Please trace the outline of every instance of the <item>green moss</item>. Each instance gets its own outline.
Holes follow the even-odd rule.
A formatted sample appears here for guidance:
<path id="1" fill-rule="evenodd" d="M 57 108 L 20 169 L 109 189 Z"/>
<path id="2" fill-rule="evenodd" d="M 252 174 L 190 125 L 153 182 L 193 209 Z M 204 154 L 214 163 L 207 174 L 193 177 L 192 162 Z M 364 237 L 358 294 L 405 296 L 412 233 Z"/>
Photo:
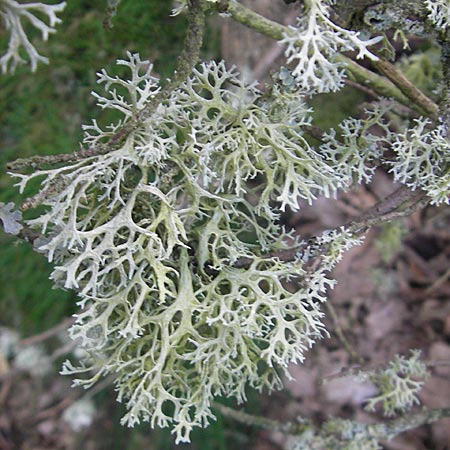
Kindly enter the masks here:
<path id="1" fill-rule="evenodd" d="M 354 106 L 361 103 L 365 96 L 352 87 L 345 87 L 331 96 L 328 94 L 320 94 L 312 97 L 307 103 L 314 109 L 314 123 L 318 126 L 325 130 L 331 128 L 336 128 L 340 122 L 347 118 L 355 115 L 355 110 Z M 339 104 L 339 108 L 335 107 Z"/>
<path id="2" fill-rule="evenodd" d="M 436 46 L 432 46 L 419 53 L 415 53 L 409 56 L 403 56 L 397 64 L 399 68 L 412 83 L 428 95 L 435 99 L 439 99 L 439 85 L 442 81 L 442 65 L 440 59 L 440 49 Z"/>
<path id="3" fill-rule="evenodd" d="M 375 246 L 384 264 L 388 264 L 391 263 L 401 249 L 402 245 L 402 240 L 406 233 L 405 225 L 400 221 L 395 222 L 388 222 L 381 227 L 381 231 L 375 243 Z"/>

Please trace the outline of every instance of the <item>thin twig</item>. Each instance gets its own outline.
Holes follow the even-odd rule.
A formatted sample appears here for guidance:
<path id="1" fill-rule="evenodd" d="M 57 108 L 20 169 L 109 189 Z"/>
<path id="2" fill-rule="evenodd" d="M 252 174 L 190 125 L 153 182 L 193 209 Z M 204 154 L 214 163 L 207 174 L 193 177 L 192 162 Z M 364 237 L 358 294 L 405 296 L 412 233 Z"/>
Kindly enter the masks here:
<path id="1" fill-rule="evenodd" d="M 350 79 L 345 79 L 344 82 L 346 86 L 352 87 L 360 91 L 373 98 L 378 99 L 379 96 L 377 92 L 369 87 L 357 82 Z"/>
<path id="2" fill-rule="evenodd" d="M 75 340 L 70 340 L 69 342 L 53 351 L 50 356 L 50 360 L 53 362 L 57 361 L 57 360 L 63 356 L 73 352 L 79 345 L 79 344 L 80 343 Z"/>
<path id="3" fill-rule="evenodd" d="M 70 406 L 81 397 L 80 392 L 75 392 L 68 395 L 61 401 L 45 410 L 41 411 L 35 415 L 34 420 L 36 423 L 57 415 L 58 415 Z"/>
<path id="4" fill-rule="evenodd" d="M 387 98 L 385 101 L 390 104 L 390 111 L 386 112 L 387 117 L 391 111 L 398 115 L 402 117 L 412 117 L 414 118 L 419 116 L 418 112 L 412 109 L 410 105 L 408 106 L 399 102 L 391 101 L 390 103 Z M 351 87 L 360 91 L 375 99 L 379 99 L 379 94 L 373 89 L 360 83 L 350 79 L 346 78 L 344 81 L 345 85 Z M 392 129 L 393 122 L 389 121 Z"/>
<path id="5" fill-rule="evenodd" d="M 59 414 L 70 406 L 77 401 L 81 399 L 88 399 L 92 397 L 103 390 L 112 385 L 114 378 L 113 376 L 109 376 L 98 383 L 87 391 L 80 389 L 68 396 L 55 405 L 45 410 L 38 413 L 35 417 L 35 421 L 39 422 Z"/>
<path id="6" fill-rule="evenodd" d="M 373 61 L 373 65 L 384 75 L 395 84 L 401 92 L 424 112 L 432 118 L 432 119 L 437 120 L 439 113 L 439 109 L 437 105 L 404 76 L 404 74 L 381 56 L 377 61 Z"/>
<path id="7" fill-rule="evenodd" d="M 34 345 L 40 343 L 53 337 L 61 331 L 66 330 L 74 323 L 75 319 L 71 317 L 70 318 L 66 318 L 61 322 L 53 327 L 41 333 L 23 339 L 19 342 L 19 346 L 25 346 Z"/>
<path id="8" fill-rule="evenodd" d="M 445 273 L 440 276 L 426 289 L 425 288 L 424 294 L 427 295 L 433 292 L 446 282 L 447 282 L 450 277 L 450 267 Z"/>
<path id="9" fill-rule="evenodd" d="M 295 423 L 289 422 L 283 423 L 279 421 L 260 416 L 249 414 L 245 412 L 228 407 L 217 402 L 212 402 L 212 407 L 217 410 L 223 415 L 243 424 L 265 429 L 281 432 L 287 434 L 300 434 L 310 427 L 309 420 L 305 418 L 303 423 Z"/>

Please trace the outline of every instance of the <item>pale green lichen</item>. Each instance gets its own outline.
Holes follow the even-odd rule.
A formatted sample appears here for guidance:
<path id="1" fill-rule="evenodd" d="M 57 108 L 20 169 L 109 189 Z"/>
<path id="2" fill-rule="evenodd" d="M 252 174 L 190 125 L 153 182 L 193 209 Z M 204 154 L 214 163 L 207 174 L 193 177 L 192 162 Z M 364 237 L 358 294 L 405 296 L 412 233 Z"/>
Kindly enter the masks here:
<path id="1" fill-rule="evenodd" d="M 425 191 L 430 198 L 432 204 L 450 203 L 450 140 L 447 134 L 447 128 L 443 124 L 436 127 L 431 127 L 432 122 L 426 118 L 415 119 L 415 126 L 407 129 L 402 133 L 396 134 L 393 140 L 392 149 L 395 154 L 395 161 L 391 162 L 391 171 L 394 175 L 395 180 L 405 184 L 414 190 L 419 188 Z"/>
<path id="2" fill-rule="evenodd" d="M 409 358 L 397 355 L 386 367 L 376 370 L 359 372 L 357 378 L 361 381 L 371 381 L 378 389 L 380 394 L 368 400 L 365 408 L 369 411 L 375 411 L 376 406 L 380 405 L 385 415 L 390 416 L 408 411 L 413 405 L 419 403 L 418 394 L 423 386 L 424 381 L 429 375 L 426 366 L 420 359 L 420 351 L 413 350 Z M 298 436 L 292 437 L 286 449 L 293 450 L 311 449 L 318 450 L 381 450 L 380 440 L 393 438 L 382 425 L 371 426 L 367 424 L 345 419 L 334 418 L 325 422 L 319 431 L 309 428 Z"/>
<path id="3" fill-rule="evenodd" d="M 424 384 L 424 380 L 430 376 L 426 366 L 420 359 L 421 352 L 418 350 L 412 350 L 409 358 L 400 355 L 396 355 L 386 368 L 375 371 L 359 374 L 360 379 L 369 379 L 379 390 L 379 395 L 369 399 L 365 408 L 369 411 L 375 411 L 377 405 L 381 405 L 384 415 L 391 416 L 410 410 L 413 405 L 420 403 L 418 395 Z"/>
<path id="4" fill-rule="evenodd" d="M 276 86 L 267 96 L 240 81 L 235 71 L 226 69 L 223 63 L 202 64 L 149 118 L 137 124 L 118 149 L 63 166 L 26 175 L 17 174 L 22 190 L 31 179 L 43 178 L 41 196 L 47 211 L 27 223 L 47 236 L 40 248 L 55 265 L 52 277 L 57 285 L 76 290 L 81 297 L 79 314 L 70 334 L 88 353 L 79 368 L 66 361 L 63 373 L 87 373 L 76 383 L 89 386 L 105 374 L 114 374 L 119 400 L 126 403 L 128 411 L 122 422 L 131 426 L 143 420 L 154 426 L 172 426 L 179 442 L 188 440 L 192 426 L 205 426 L 213 416 L 209 405 L 214 396 L 231 396 L 242 402 L 246 399 L 245 387 L 274 389 L 281 387 L 281 374 L 288 375 L 288 363 L 303 362 L 305 351 L 325 333 L 320 305 L 325 299 L 325 291 L 335 283 L 326 276 L 348 248 L 360 242 L 344 230 L 323 233 L 312 249 L 306 245 L 292 261 L 282 261 L 266 254 L 287 248 L 297 241 L 278 223 L 280 208 L 298 209 L 300 199 L 312 202 L 317 195 L 331 195 L 352 182 L 348 175 L 336 171 L 337 160 L 319 154 L 302 135 L 310 123 L 310 111 L 299 94 Z M 131 70 L 130 80 L 122 80 L 103 71 L 97 75 L 107 91 L 106 97 L 95 93 L 99 106 L 120 111 L 124 118 L 104 131 L 96 122 L 86 127 L 85 145 L 92 146 L 112 136 L 123 125 L 129 123 L 137 112 L 158 92 L 158 80 L 152 76 L 149 63 L 130 53 L 127 60 L 117 61 Z M 322 262 L 312 271 L 311 259 Z M 237 264 L 242 259 L 251 261 L 244 266 Z"/>
<path id="5" fill-rule="evenodd" d="M 22 49 L 28 56 L 30 65 L 33 72 L 35 71 L 39 62 L 48 64 L 48 58 L 40 55 L 28 37 L 23 25 L 22 21 L 26 19 L 26 21 L 41 33 L 41 37 L 45 42 L 51 34 L 56 32 L 55 26 L 62 21 L 57 17 L 57 13 L 61 12 L 65 7 L 66 3 L 62 2 L 54 5 L 49 5 L 37 2 L 29 3 L 20 3 L 15 0 L 0 0 L 0 14 L 4 27 L 10 33 L 8 47 L 6 51 L 0 58 L 0 67 L 3 73 L 9 72 L 13 74 L 17 66 L 26 62 L 21 55 Z M 48 24 L 40 17 L 47 16 Z"/>
<path id="6" fill-rule="evenodd" d="M 11 202 L 6 204 L 0 201 L 0 221 L 2 225 L 4 232 L 9 234 L 18 235 L 23 228 L 20 222 L 22 219 L 22 212 L 14 209 L 15 204 Z"/>
<path id="7" fill-rule="evenodd" d="M 335 174 L 339 174 L 343 179 L 347 179 L 349 183 L 366 183 L 370 182 L 376 168 L 374 162 L 382 156 L 385 149 L 389 147 L 393 135 L 383 117 L 390 110 L 385 101 L 381 101 L 369 109 L 365 109 L 365 119 L 346 118 L 338 127 L 338 132 L 333 129 L 323 135 L 323 142 L 320 148 L 320 153 L 329 159 L 334 161 L 334 166 Z M 379 128 L 377 134 L 372 134 L 372 129 L 375 125 Z"/>
<path id="8" fill-rule="evenodd" d="M 76 322 L 70 333 L 87 352 L 79 368 L 66 361 L 63 373 L 87 373 L 78 383 L 89 387 L 102 376 L 113 373 L 119 400 L 126 403 L 128 411 L 122 422 L 131 426 L 143 420 L 154 426 L 172 426 L 178 442 L 187 441 L 193 426 L 205 426 L 213 416 L 209 405 L 215 396 L 231 396 L 244 402 L 246 386 L 269 390 L 281 387 L 281 374 L 288 376 L 288 364 L 303 361 L 305 351 L 325 333 L 320 304 L 326 300 L 325 293 L 335 283 L 326 276 L 347 250 L 360 241 L 343 229 L 325 232 L 310 244 L 301 242 L 279 225 L 280 209 L 297 210 L 302 200 L 310 203 L 318 196 L 329 196 L 354 184 L 371 180 L 374 158 L 383 158 L 383 149 L 393 141 L 398 160 L 392 167 L 397 179 L 431 191 L 438 170 L 444 169 L 442 155 L 449 150 L 442 129 L 426 132 L 427 120 L 418 120 L 418 126 L 394 138 L 383 119 L 387 109 L 383 102 L 365 112 L 365 119 L 345 119 L 336 131 L 325 134 L 324 143 L 316 150 L 303 135 L 311 124 L 311 113 L 290 74 L 282 71 L 276 84 L 265 94 L 241 81 L 234 69 L 228 70 L 223 62 L 200 65 L 147 119 L 136 122 L 124 141 L 115 150 L 51 169 L 41 169 L 29 174 L 16 174 L 22 191 L 31 179 L 43 179 L 39 198 L 47 210 L 27 225 L 39 229 L 45 237 L 39 240 L 39 249 L 56 265 L 52 275 L 56 285 L 76 290 L 81 298 Z M 117 61 L 132 72 L 126 81 L 102 71 L 98 75 L 107 95 L 94 94 L 100 107 L 119 111 L 124 118 L 104 129 L 95 122 L 85 127 L 85 145 L 91 147 L 113 137 L 118 130 L 130 123 L 159 91 L 159 80 L 151 75 L 152 65 L 129 53 L 128 59 Z M 282 261 L 270 255 L 296 244 L 300 250 L 292 260 Z M 371 135 L 373 124 L 383 131 L 383 135 Z M 408 161 L 420 159 L 419 170 Z M 443 198 L 443 190 L 433 201 Z"/>
<path id="9" fill-rule="evenodd" d="M 368 47 L 382 40 L 380 36 L 366 40 L 362 40 L 358 32 L 347 30 L 337 25 L 331 20 L 329 6 L 335 2 L 328 0 L 306 0 L 305 4 L 307 8 L 306 13 L 299 17 L 296 26 L 289 26 L 289 30 L 279 42 L 287 45 L 285 53 L 288 63 L 292 62 L 296 63 L 293 74 L 301 88 L 310 93 L 315 92 L 323 92 L 338 91 L 343 85 L 344 71 L 345 65 L 334 62 L 334 56 L 341 52 L 352 50 L 358 50 L 357 58 L 368 58 L 376 61 L 376 56 L 368 50 Z"/>

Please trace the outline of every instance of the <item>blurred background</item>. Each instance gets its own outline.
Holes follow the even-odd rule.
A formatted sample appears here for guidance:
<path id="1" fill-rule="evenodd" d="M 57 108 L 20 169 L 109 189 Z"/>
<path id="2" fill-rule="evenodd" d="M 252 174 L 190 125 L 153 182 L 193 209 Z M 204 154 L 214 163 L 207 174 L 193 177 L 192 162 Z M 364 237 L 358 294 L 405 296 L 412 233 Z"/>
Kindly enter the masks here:
<path id="1" fill-rule="evenodd" d="M 450 247 L 449 212 L 443 208 L 427 208 L 406 219 L 371 230 L 363 245 L 351 251 L 332 275 L 340 282 L 329 297 L 333 310 L 325 310 L 330 335 L 311 350 L 304 365 L 291 368 L 295 381 L 287 382 L 286 389 L 270 396 L 249 391 L 245 411 L 281 420 L 294 420 L 297 415 L 307 416 L 319 424 L 332 415 L 372 422 L 380 418 L 363 410 L 363 400 L 373 393 L 373 386 L 335 375 L 350 364 L 350 355 L 336 335 L 344 334 L 353 352 L 373 366 L 386 362 L 397 353 L 406 353 L 412 348 L 422 349 L 425 359 L 432 361 L 450 360 L 450 298 L 449 271 Z M 53 289 L 48 278 L 52 268 L 26 244 L 0 233 L 0 450 L 82 449 L 87 450 L 163 450 L 176 448 L 168 430 L 151 430 L 147 423 L 130 430 L 119 425 L 124 409 L 116 400 L 109 379 L 88 393 L 70 387 L 71 379 L 59 375 L 61 363 L 76 350 L 65 332 L 77 307 L 75 293 Z M 70 0 L 61 16 L 63 22 L 47 43 L 36 42 L 39 51 L 50 58 L 50 65 L 40 65 L 33 75 L 27 67 L 19 68 L 14 75 L 0 75 L 0 201 L 20 204 L 27 195 L 19 196 L 11 178 L 5 174 L 5 163 L 21 157 L 77 151 L 82 137 L 81 126 L 96 118 L 101 125 L 110 123 L 115 118 L 98 109 L 90 92 L 96 89 L 96 73 L 104 67 L 116 74 L 115 60 L 124 57 L 126 51 L 137 52 L 154 63 L 154 73 L 164 79 L 172 73 L 183 42 L 186 23 L 183 15 L 171 17 L 172 2 L 122 0 L 111 30 L 104 26 L 107 2 Z M 283 64 L 282 46 L 224 18 L 210 17 L 202 55 L 203 59 L 224 58 L 228 65 L 236 64 L 243 77 L 249 80 L 259 79 L 261 90 L 273 70 Z M 371 184 L 342 195 L 337 201 L 319 199 L 312 207 L 304 205 L 299 213 L 287 212 L 282 219 L 306 238 L 328 228 L 342 225 L 396 189 L 386 172 L 380 169 Z M 204 450 L 242 449 L 277 450 L 285 447 L 287 440 L 285 436 L 241 425 L 217 413 L 217 419 L 208 428 L 192 432 L 192 443 L 177 448 Z M 324 129 L 335 126 L 346 116 L 362 114 L 364 105 L 374 100 L 370 93 L 350 82 L 339 94 L 318 96 L 311 101 L 316 123 Z M 414 82 L 432 97 L 439 79 L 439 51 L 431 41 L 413 40 L 410 51 L 398 51 L 397 63 Z M 407 433 L 384 445 L 385 449 L 400 450 L 450 449 L 450 421 L 445 420 Z M 423 403 L 430 407 L 448 406 L 450 402 L 450 380 L 448 367 L 437 365 L 421 396 Z M 302 7 L 299 2 L 287 5 L 281 0 L 244 0 L 246 5 L 283 24 L 293 24 Z M 8 33 L 0 27 L 0 48 L 6 48 Z M 235 407 L 233 402 L 223 399 L 222 403 Z"/>

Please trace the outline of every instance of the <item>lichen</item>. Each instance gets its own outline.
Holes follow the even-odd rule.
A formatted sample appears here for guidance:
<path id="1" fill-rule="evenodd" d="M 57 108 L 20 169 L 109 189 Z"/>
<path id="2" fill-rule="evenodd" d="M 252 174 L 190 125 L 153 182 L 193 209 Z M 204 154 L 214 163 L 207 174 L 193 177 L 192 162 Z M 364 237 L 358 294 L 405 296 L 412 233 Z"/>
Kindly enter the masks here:
<path id="1" fill-rule="evenodd" d="M 88 354 L 78 367 L 66 361 L 62 373 L 87 375 L 75 382 L 88 387 L 105 374 L 114 374 L 119 400 L 125 402 L 128 411 L 121 423 L 132 426 L 143 420 L 160 427 L 172 426 L 177 442 L 188 441 L 193 426 L 205 426 L 213 416 L 209 406 L 214 396 L 231 396 L 242 402 L 246 397 L 246 386 L 269 390 L 281 388 L 281 373 L 289 377 L 288 364 L 303 361 L 305 352 L 325 333 L 320 305 L 326 300 L 326 290 L 335 284 L 327 275 L 348 248 L 360 242 L 344 229 L 323 233 L 312 248 L 295 238 L 279 224 L 279 210 L 287 207 L 297 210 L 301 199 L 312 202 L 317 195 L 331 195 L 350 184 L 349 175 L 335 171 L 339 160 L 320 155 L 302 135 L 309 125 L 311 113 L 298 93 L 275 86 L 269 97 L 239 80 L 236 71 L 214 62 L 202 65 L 147 119 L 137 123 L 118 149 L 55 168 L 38 170 L 30 174 L 18 174 L 22 191 L 32 178 L 43 179 L 39 196 L 47 211 L 27 223 L 46 236 L 39 248 L 55 265 L 52 277 L 56 285 L 79 292 L 81 309 L 70 332 Z M 119 128 L 131 123 L 139 110 L 159 92 L 158 80 L 151 75 L 151 64 L 130 53 L 127 60 L 117 61 L 130 69 L 131 75 L 126 81 L 102 71 L 97 75 L 107 94 L 94 94 L 100 107 L 118 110 L 124 117 L 104 130 L 96 121 L 85 127 L 85 146 L 93 146 L 113 136 Z M 282 261 L 270 254 L 297 244 L 300 252 L 291 261 Z M 320 262 L 312 271 L 311 260 Z"/>
<path id="2" fill-rule="evenodd" d="M 409 358 L 400 355 L 396 355 L 386 368 L 375 371 L 360 374 L 360 378 L 372 381 L 379 390 L 379 394 L 368 400 L 365 409 L 369 411 L 375 411 L 377 405 L 381 405 L 384 415 L 391 416 L 410 410 L 412 406 L 419 403 L 418 394 L 422 388 L 425 380 L 429 375 L 426 365 L 420 360 L 420 350 L 412 350 Z"/>
<path id="3" fill-rule="evenodd" d="M 305 2 L 308 11 L 298 18 L 296 26 L 289 26 L 289 31 L 279 43 L 288 45 L 285 51 L 288 63 L 296 62 L 293 74 L 301 88 L 310 93 L 337 91 L 343 86 L 344 70 L 344 65 L 333 60 L 337 53 L 352 50 L 358 50 L 357 58 L 368 58 L 376 61 L 376 56 L 367 48 L 383 39 L 379 36 L 366 40 L 361 40 L 360 33 L 342 28 L 333 22 L 330 18 L 329 6 L 334 1 L 316 0 L 309 0 Z"/>
<path id="4" fill-rule="evenodd" d="M 413 190 L 420 189 L 424 190 L 431 199 L 431 204 L 450 204 L 450 142 L 447 133 L 447 127 L 443 124 L 433 127 L 431 121 L 426 118 L 415 119 L 415 125 L 407 129 L 402 133 L 396 134 L 391 145 L 395 155 L 395 161 L 390 163 L 392 172 L 395 180 L 405 184 Z"/>
<path id="5" fill-rule="evenodd" d="M 66 3 L 62 2 L 54 5 L 49 5 L 37 2 L 21 4 L 15 0 L 0 0 L 0 15 L 6 30 L 10 33 L 8 48 L 4 54 L 0 57 L 0 67 L 3 73 L 9 72 L 13 73 L 18 65 L 26 63 L 21 54 L 21 48 L 28 56 L 30 65 L 33 72 L 35 71 L 39 62 L 48 64 L 48 58 L 40 55 L 28 37 L 21 20 L 26 19 L 30 24 L 40 32 L 43 40 L 46 41 L 50 35 L 56 31 L 55 26 L 62 21 L 57 17 L 57 13 L 61 12 L 65 7 Z M 38 16 L 41 15 L 46 16 L 48 20 L 48 24 Z"/>

